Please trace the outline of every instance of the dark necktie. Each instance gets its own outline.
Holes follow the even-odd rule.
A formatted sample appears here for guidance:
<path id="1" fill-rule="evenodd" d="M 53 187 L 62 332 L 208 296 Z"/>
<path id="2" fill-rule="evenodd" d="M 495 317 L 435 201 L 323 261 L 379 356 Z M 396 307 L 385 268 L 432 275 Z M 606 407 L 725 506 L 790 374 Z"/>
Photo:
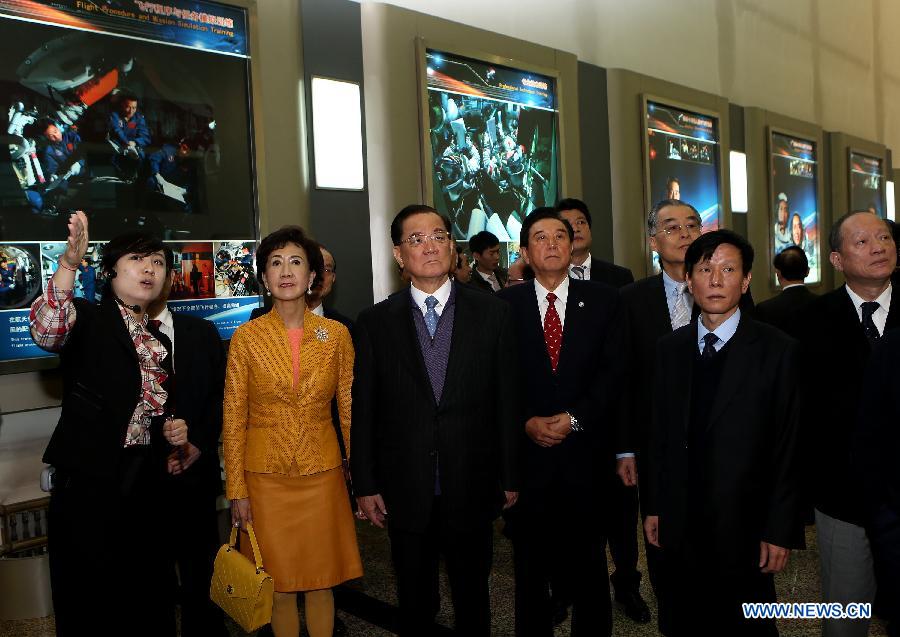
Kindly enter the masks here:
<path id="1" fill-rule="evenodd" d="M 703 336 L 704 344 L 704 348 L 701 355 L 701 359 L 706 360 L 711 360 L 715 355 L 717 353 L 714 346 L 720 339 L 714 333 L 710 332 Z"/>
<path id="2" fill-rule="evenodd" d="M 561 346 L 562 326 L 560 317 L 555 307 L 555 301 L 558 297 L 554 293 L 550 292 L 546 297 L 549 303 L 545 316 L 544 325 L 544 335 L 545 343 L 551 364 L 552 370 L 556 372 L 559 360 Z"/>
<path id="3" fill-rule="evenodd" d="M 877 302 L 863 302 L 861 306 L 862 320 L 862 324 L 865 334 L 871 345 L 875 344 L 881 336 L 873 320 L 873 314 L 881 305 Z"/>
<path id="4" fill-rule="evenodd" d="M 585 279 L 585 268 L 582 266 L 572 266 L 571 271 L 574 278 L 581 280 Z"/>

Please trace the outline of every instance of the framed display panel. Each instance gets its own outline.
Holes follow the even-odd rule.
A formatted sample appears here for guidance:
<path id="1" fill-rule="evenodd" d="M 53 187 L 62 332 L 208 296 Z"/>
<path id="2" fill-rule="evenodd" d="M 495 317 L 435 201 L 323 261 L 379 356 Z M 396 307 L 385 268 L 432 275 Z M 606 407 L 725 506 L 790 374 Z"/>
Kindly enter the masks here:
<path id="1" fill-rule="evenodd" d="M 700 214 L 704 233 L 721 227 L 723 216 L 723 189 L 724 177 L 720 145 L 720 113 L 643 93 L 641 97 L 642 133 L 644 161 L 645 210 L 649 210 L 656 202 L 667 198 L 684 200 L 694 206 Z M 647 246 L 647 258 L 652 267 L 652 272 L 659 272 L 658 264 Z"/>
<path id="2" fill-rule="evenodd" d="M 176 279 L 169 308 L 208 318 L 226 339 L 260 302 L 252 259 L 259 234 L 250 96 L 250 68 L 247 9 L 212 2 L 177 0 L 164 4 L 125 0 L 113 4 L 63 0 L 23 2 L 0 0 L 0 97 L 7 112 L 7 151 L 0 156 L 0 327 L 0 373 L 55 365 L 52 358 L 34 365 L 25 361 L 49 356 L 30 342 L 28 308 L 52 275 L 67 235 L 68 212 L 81 208 L 89 217 L 92 244 L 76 278 L 75 295 L 99 299 L 105 285 L 99 266 L 103 243 L 120 233 L 143 230 L 163 238 L 175 251 Z"/>
<path id="3" fill-rule="evenodd" d="M 886 213 L 886 193 L 885 184 L 884 159 L 850 147 L 848 151 L 848 174 L 849 210 L 869 210 L 883 218 Z"/>
<path id="4" fill-rule="evenodd" d="M 561 123 L 559 116 L 559 72 L 510 59 L 434 44 L 419 37 L 417 44 L 422 150 L 422 177 L 424 200 L 451 219 L 454 239 L 464 242 L 483 229 L 492 232 L 506 245 L 509 264 L 518 256 L 509 252 L 510 245 L 518 243 L 522 221 L 534 208 L 555 205 L 562 187 Z"/>
<path id="5" fill-rule="evenodd" d="M 766 129 L 769 160 L 769 189 L 768 256 L 766 261 L 770 263 L 776 254 L 791 246 L 800 247 L 807 256 L 810 272 L 804 282 L 812 286 L 821 282 L 821 203 L 819 199 L 819 181 L 821 177 L 820 149 L 817 141 L 810 136 L 770 126 Z M 771 283 L 773 289 L 777 289 L 777 281 L 773 269 Z"/>

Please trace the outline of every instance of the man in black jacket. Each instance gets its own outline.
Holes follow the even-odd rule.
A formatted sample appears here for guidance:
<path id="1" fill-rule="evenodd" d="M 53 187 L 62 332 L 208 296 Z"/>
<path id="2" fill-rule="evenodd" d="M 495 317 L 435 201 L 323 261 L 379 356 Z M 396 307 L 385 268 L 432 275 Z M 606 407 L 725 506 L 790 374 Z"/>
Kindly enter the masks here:
<path id="1" fill-rule="evenodd" d="M 804 285 L 804 280 L 809 274 L 808 260 L 804 251 L 795 245 L 782 250 L 774 259 L 773 263 L 778 283 L 782 290 L 780 294 L 756 306 L 755 317 L 759 320 L 775 326 L 795 338 L 799 338 L 801 326 L 796 321 L 804 308 L 818 296 Z"/>
<path id="2" fill-rule="evenodd" d="M 521 255 L 535 272 L 535 280 L 504 289 L 498 296 L 509 302 L 513 309 L 521 359 L 518 382 L 523 389 L 525 444 L 521 499 L 517 507 L 507 513 L 508 534 L 513 541 L 516 585 L 516 636 L 521 637 L 550 637 L 553 633 L 549 586 L 551 580 L 564 586 L 573 596 L 572 636 L 611 634 L 611 612 L 603 536 L 609 504 L 607 471 L 611 470 L 612 456 L 608 440 L 616 422 L 617 397 L 621 380 L 623 331 L 618 294 L 614 288 L 598 283 L 569 279 L 568 270 L 574 232 L 553 208 L 538 208 L 527 217 L 522 228 Z"/>
<path id="3" fill-rule="evenodd" d="M 591 255 L 592 239 L 592 219 L 591 214 L 585 202 L 574 198 L 564 198 L 558 203 L 556 208 L 564 219 L 572 226 L 574 233 L 573 249 L 570 261 L 570 274 L 572 278 L 598 281 L 616 288 L 620 288 L 634 281 L 633 273 L 627 268 L 595 258 Z"/>
<path id="4" fill-rule="evenodd" d="M 774 574 L 783 570 L 791 547 L 802 546 L 802 526 L 799 522 L 799 475 L 796 458 L 800 410 L 795 342 L 779 331 L 744 316 L 738 306 L 750 283 L 753 249 L 745 239 L 726 229 L 700 236 L 688 248 L 684 259 L 692 296 L 701 309 L 700 317 L 658 342 L 653 417 L 645 481 L 645 529 L 649 542 L 662 549 L 666 567 L 661 593 L 671 609 L 669 634 L 678 636 L 777 635 L 774 620 L 747 620 L 741 611 L 743 602 L 775 602 Z"/>
<path id="5" fill-rule="evenodd" d="M 481 231 L 470 238 L 469 243 L 469 249 L 475 261 L 475 266 L 471 272 L 470 284 L 488 292 L 496 292 L 506 287 L 508 275 L 505 269 L 499 267 L 500 255 L 500 243 L 498 238 L 492 233 L 488 231 Z"/>
<path id="6" fill-rule="evenodd" d="M 800 323 L 804 388 L 804 445 L 809 496 L 814 507 L 821 569 L 823 601 L 828 603 L 873 602 L 876 587 L 869 541 L 865 529 L 865 499 L 868 494 L 851 462 L 852 431 L 858 415 L 863 378 L 873 346 L 885 333 L 900 326 L 900 300 L 892 294 L 891 278 L 897 259 L 896 247 L 886 221 L 867 211 L 847 213 L 834 223 L 829 237 L 831 263 L 846 278 L 846 285 L 821 296 L 807 306 Z M 869 620 L 825 619 L 825 634 L 850 637 L 863 636 L 868 633 Z"/>
<path id="7" fill-rule="evenodd" d="M 212 575 L 214 558 L 220 545 L 215 501 L 222 492 L 222 484 L 218 448 L 221 431 L 225 368 L 225 360 L 221 339 L 214 325 L 206 320 L 183 313 L 172 313 L 165 305 L 174 280 L 174 271 L 169 275 L 161 296 L 147 309 L 151 320 L 151 331 L 160 330 L 162 342 L 169 351 L 176 388 L 174 415 L 184 419 L 189 425 L 189 441 L 183 450 L 170 453 L 169 460 L 172 477 L 169 481 L 168 496 L 174 507 L 172 532 L 167 534 L 177 566 L 180 586 L 177 598 L 181 607 L 181 634 L 187 637 L 206 635 L 227 635 L 222 612 L 209 598 L 209 585 Z"/>
<path id="8" fill-rule="evenodd" d="M 419 637 L 432 634 L 439 605 L 438 558 L 443 553 L 450 584 L 458 634 L 475 637 L 490 635 L 489 576 L 492 558 L 492 523 L 502 508 L 513 506 L 518 496 L 518 459 L 522 425 L 516 377 L 510 370 L 518 369 L 510 307 L 502 301 L 448 278 L 452 258 L 456 257 L 450 234 L 450 221 L 431 207 L 411 204 L 399 212 L 390 226 L 395 260 L 411 276 L 411 285 L 360 314 L 354 332 L 355 358 L 351 458 L 353 484 L 360 510 L 376 526 L 388 528 L 397 581 L 402 636 Z"/>

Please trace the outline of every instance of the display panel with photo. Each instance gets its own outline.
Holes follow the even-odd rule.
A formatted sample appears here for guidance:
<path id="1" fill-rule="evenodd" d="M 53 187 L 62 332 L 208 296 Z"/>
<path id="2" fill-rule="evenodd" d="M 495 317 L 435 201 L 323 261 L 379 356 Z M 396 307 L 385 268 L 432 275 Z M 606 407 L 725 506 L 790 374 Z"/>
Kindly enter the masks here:
<path id="1" fill-rule="evenodd" d="M 819 283 L 821 279 L 818 192 L 818 155 L 816 142 L 774 131 L 770 131 L 771 175 L 770 260 L 786 248 L 793 246 L 800 247 L 806 255 L 811 271 L 805 280 L 807 284 Z"/>
<path id="2" fill-rule="evenodd" d="M 850 150 L 849 155 L 849 165 L 850 210 L 868 210 L 880 216 L 885 217 L 885 189 L 882 159 Z"/>
<path id="3" fill-rule="evenodd" d="M 180 247 L 205 243 L 204 260 L 184 259 L 201 252 L 176 250 L 192 270 L 180 273 L 182 286 L 190 288 L 197 307 L 182 303 L 181 310 L 209 316 L 206 299 L 217 304 L 212 242 L 235 238 L 251 243 L 258 236 L 250 123 L 248 30 L 246 9 L 200 0 L 171 0 L 165 4 L 126 0 L 98 3 L 75 0 L 0 1 L 0 101 L 7 114 L 7 152 L 0 154 L 0 230 L 4 241 L 42 244 L 46 248 L 35 261 L 48 279 L 67 234 L 66 221 L 71 210 L 83 209 L 90 219 L 90 237 L 99 244 L 128 231 L 146 231 Z M 95 298 L 100 298 L 99 262 L 93 260 Z M 0 314 L 0 340 L 10 325 L 11 315 Z M 90 284 L 83 290 L 76 279 L 76 295 L 91 294 Z M 233 328 L 217 324 L 224 338 Z M 0 361 L 10 358 L 0 342 Z M 190 278 L 196 260 L 200 277 Z M 180 287 L 175 296 L 188 294 Z"/>
<path id="4" fill-rule="evenodd" d="M 522 220 L 536 207 L 555 204 L 558 196 L 558 159 L 559 151 L 555 78 L 430 49 L 425 50 L 427 109 L 423 119 L 428 128 L 427 138 L 431 149 L 430 168 L 434 207 L 452 220 L 454 238 L 465 241 L 484 229 L 491 232 L 502 242 L 518 241 Z"/>
<path id="5" fill-rule="evenodd" d="M 719 120 L 715 117 L 648 100 L 646 104 L 645 121 L 649 206 L 664 199 L 681 199 L 693 205 L 700 213 L 704 232 L 718 229 L 721 223 L 719 152 Z"/>

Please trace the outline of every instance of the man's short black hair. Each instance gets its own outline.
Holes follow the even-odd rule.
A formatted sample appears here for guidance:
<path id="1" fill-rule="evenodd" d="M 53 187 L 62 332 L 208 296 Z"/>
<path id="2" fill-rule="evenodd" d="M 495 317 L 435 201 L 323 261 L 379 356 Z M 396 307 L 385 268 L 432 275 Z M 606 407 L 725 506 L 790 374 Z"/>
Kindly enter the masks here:
<path id="1" fill-rule="evenodd" d="M 111 275 L 118 260 L 128 254 L 135 254 L 145 257 L 156 252 L 162 252 L 165 259 L 167 275 L 174 268 L 174 254 L 171 248 L 160 239 L 148 233 L 142 232 L 133 232 L 120 235 L 112 239 L 104 246 L 101 261 L 101 271 L 107 275 Z"/>
<path id="2" fill-rule="evenodd" d="M 528 248 L 530 228 L 537 222 L 544 219 L 555 219 L 561 221 L 565 227 L 569 236 L 570 241 L 574 241 L 574 230 L 567 220 L 563 218 L 556 208 L 546 207 L 540 207 L 533 210 L 525 219 L 522 225 L 520 233 L 520 245 Z"/>
<path id="3" fill-rule="evenodd" d="M 447 232 L 451 234 L 451 223 L 449 218 L 430 206 L 422 204 L 411 204 L 399 211 L 391 223 L 390 232 L 392 242 L 394 246 L 399 246 L 402 241 L 402 230 L 404 221 L 408 218 L 417 214 L 428 213 L 432 213 L 438 215 L 441 219 Z"/>
<path id="4" fill-rule="evenodd" d="M 291 243 L 300 246 L 304 251 L 308 260 L 310 270 L 315 272 L 316 276 L 312 287 L 315 288 L 319 286 L 324 275 L 324 261 L 318 243 L 307 236 L 304 230 L 299 226 L 291 225 L 282 227 L 263 238 L 256 252 L 256 263 L 257 277 L 260 283 L 263 283 L 263 275 L 266 269 L 268 259 L 275 250 L 282 248 Z"/>
<path id="5" fill-rule="evenodd" d="M 686 272 L 690 276 L 695 265 L 709 260 L 720 245 L 727 244 L 736 247 L 741 254 L 742 266 L 742 274 L 745 276 L 751 272 L 754 256 L 754 250 L 750 243 L 741 235 L 731 230 L 722 229 L 700 235 L 687 249 L 685 255 L 685 264 Z"/>
<path id="6" fill-rule="evenodd" d="M 842 226 L 848 219 L 859 214 L 874 214 L 869 210 L 853 210 L 843 215 L 834 222 L 830 231 L 829 238 L 829 244 L 832 252 L 840 252 L 842 245 Z M 893 234 L 893 228 L 890 227 L 886 219 L 873 215 L 877 218 L 883 221 L 889 232 Z"/>
<path id="7" fill-rule="evenodd" d="M 60 125 L 54 120 L 48 117 L 39 119 L 36 125 L 36 129 L 39 134 L 44 134 L 51 125 L 56 127 L 61 130 Z"/>
<path id="8" fill-rule="evenodd" d="M 470 238 L 469 243 L 469 248 L 472 253 L 480 253 L 499 245 L 500 242 L 497 236 L 490 232 L 485 230 L 477 233 Z"/>
<path id="9" fill-rule="evenodd" d="M 581 200 L 574 198 L 564 198 L 558 202 L 556 208 L 560 213 L 565 210 L 577 210 L 583 213 L 587 221 L 589 228 L 592 227 L 592 218 L 586 203 Z"/>
<path id="10" fill-rule="evenodd" d="M 800 281 L 804 280 L 809 272 L 809 268 L 808 259 L 803 249 L 798 246 L 789 246 L 777 254 L 773 261 L 774 268 L 779 271 L 784 279 L 790 281 Z"/>

